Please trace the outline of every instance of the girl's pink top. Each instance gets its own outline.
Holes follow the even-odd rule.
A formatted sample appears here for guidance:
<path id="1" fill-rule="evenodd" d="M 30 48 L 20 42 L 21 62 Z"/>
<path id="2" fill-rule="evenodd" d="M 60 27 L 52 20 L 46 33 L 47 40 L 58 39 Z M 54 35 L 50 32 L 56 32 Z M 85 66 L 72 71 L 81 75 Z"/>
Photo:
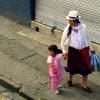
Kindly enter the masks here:
<path id="1" fill-rule="evenodd" d="M 52 69 L 49 64 L 49 72 L 50 76 L 55 76 L 62 73 L 62 67 L 60 63 L 60 59 L 62 58 L 62 54 L 58 54 L 54 57 L 56 58 L 52 58 L 52 56 L 49 56 L 47 60 L 47 63 L 52 63 L 56 69 L 57 73 L 58 74 L 54 74 Z"/>

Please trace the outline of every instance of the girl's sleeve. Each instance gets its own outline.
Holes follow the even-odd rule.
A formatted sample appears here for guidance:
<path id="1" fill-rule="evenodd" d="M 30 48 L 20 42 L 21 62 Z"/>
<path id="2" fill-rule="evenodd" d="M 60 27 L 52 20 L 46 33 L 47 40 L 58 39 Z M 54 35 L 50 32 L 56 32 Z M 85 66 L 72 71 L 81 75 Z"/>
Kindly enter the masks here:
<path id="1" fill-rule="evenodd" d="M 61 46 L 63 53 L 66 53 L 66 47 L 65 42 L 67 38 L 67 33 L 69 25 L 64 29 L 64 31 L 62 35 L 61 42 Z"/>
<path id="2" fill-rule="evenodd" d="M 52 63 L 52 60 L 50 55 L 47 60 L 47 63 Z"/>
<path id="3" fill-rule="evenodd" d="M 62 54 L 58 54 L 58 58 L 61 59 L 62 58 Z"/>

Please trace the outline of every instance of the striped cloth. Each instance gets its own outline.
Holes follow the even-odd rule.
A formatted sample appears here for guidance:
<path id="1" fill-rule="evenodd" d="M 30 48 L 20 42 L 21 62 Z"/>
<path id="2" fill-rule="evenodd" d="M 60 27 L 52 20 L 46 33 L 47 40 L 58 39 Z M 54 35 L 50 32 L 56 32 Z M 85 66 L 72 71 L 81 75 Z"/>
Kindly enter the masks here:
<path id="1" fill-rule="evenodd" d="M 76 74 L 80 74 L 84 76 L 89 75 L 87 74 L 91 74 L 91 72 L 88 67 L 89 66 L 85 63 L 85 59 L 82 55 L 81 51 L 78 50 L 72 47 L 69 47 L 68 49 L 68 53 L 67 66 L 66 65 L 65 70 L 71 74 L 72 75 Z"/>

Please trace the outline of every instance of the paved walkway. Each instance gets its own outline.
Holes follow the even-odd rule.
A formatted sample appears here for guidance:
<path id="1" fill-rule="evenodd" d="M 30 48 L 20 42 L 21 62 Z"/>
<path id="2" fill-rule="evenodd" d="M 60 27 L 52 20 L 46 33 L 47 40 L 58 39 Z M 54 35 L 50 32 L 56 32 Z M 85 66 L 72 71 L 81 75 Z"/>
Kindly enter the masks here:
<path id="1" fill-rule="evenodd" d="M 92 89 L 93 93 L 90 94 L 85 92 L 81 89 L 81 78 L 79 75 L 75 75 L 74 78 L 73 83 L 73 87 L 71 88 L 68 87 L 66 83 L 67 75 L 67 74 L 64 70 L 63 73 L 63 80 L 59 87 L 61 93 L 60 95 L 56 95 L 52 92 L 51 87 L 48 71 L 48 66 L 46 63 L 47 57 L 48 55 L 47 44 L 44 45 L 44 42 L 41 43 L 35 39 L 35 36 L 37 37 L 38 34 L 39 34 L 41 39 L 42 36 L 43 40 L 47 37 L 43 37 L 43 34 L 42 34 L 34 32 L 30 33 L 29 32 L 29 30 L 25 27 L 14 22 L 0 15 L 0 81 L 2 80 L 3 82 L 8 84 L 14 88 L 19 92 L 17 93 L 23 94 L 28 97 L 30 97 L 30 99 L 29 100 L 33 99 L 38 100 L 56 100 L 54 99 L 61 100 L 99 100 L 100 96 L 100 78 L 99 80 L 100 73 L 96 72 L 89 76 L 88 86 Z M 28 33 L 32 35 L 33 34 L 35 34 L 36 35 L 32 37 L 27 39 L 26 34 L 24 35 L 26 36 L 21 35 L 19 35 L 23 33 Z M 59 40 L 55 40 L 56 39 L 50 40 L 51 39 L 52 39 L 49 35 L 48 40 L 52 41 L 50 43 L 52 44 L 53 41 L 55 41 L 55 43 L 59 43 L 61 41 Z M 65 66 L 66 63 L 67 62 L 62 59 L 61 64 L 62 62 L 62 66 Z M 28 30 L 27 32 L 25 31 Z"/>

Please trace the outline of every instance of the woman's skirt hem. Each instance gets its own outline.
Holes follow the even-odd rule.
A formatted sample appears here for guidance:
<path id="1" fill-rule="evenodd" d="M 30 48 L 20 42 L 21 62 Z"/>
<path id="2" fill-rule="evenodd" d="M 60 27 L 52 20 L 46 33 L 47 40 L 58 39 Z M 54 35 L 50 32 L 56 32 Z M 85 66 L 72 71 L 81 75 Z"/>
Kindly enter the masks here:
<path id="1" fill-rule="evenodd" d="M 80 70 L 82 69 L 76 70 L 71 70 L 66 67 L 64 67 L 65 71 L 70 73 L 71 75 L 78 74 L 83 75 L 81 76 L 86 76 L 92 73 L 90 71 L 89 69 L 84 69 Z"/>

